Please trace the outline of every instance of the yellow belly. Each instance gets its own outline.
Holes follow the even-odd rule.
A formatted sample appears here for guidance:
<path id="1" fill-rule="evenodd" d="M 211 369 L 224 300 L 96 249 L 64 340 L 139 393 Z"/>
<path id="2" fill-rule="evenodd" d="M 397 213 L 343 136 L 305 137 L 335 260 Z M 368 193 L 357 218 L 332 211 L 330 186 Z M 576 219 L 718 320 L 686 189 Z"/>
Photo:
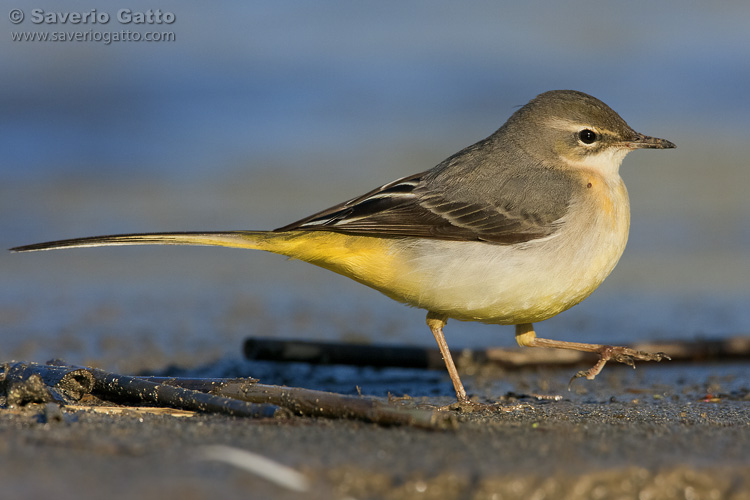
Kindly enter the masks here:
<path id="1" fill-rule="evenodd" d="M 373 288 L 398 301 L 408 303 L 420 285 L 421 280 L 403 279 L 404 275 L 409 273 L 409 259 L 405 258 L 406 242 L 400 239 L 349 235 L 340 233 L 321 231 L 290 231 L 279 233 L 262 233 L 256 248 L 284 255 L 313 264 L 345 276 Z"/>

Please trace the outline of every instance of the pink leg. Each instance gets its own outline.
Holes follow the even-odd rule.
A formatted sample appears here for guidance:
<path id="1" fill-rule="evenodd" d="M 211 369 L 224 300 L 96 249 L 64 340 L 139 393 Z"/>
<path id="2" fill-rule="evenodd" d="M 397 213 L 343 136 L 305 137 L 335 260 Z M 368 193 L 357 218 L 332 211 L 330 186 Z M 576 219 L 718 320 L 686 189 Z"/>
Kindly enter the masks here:
<path id="1" fill-rule="evenodd" d="M 427 324 L 434 336 L 436 340 L 442 356 L 454 386 L 458 402 L 463 403 L 468 401 L 467 395 L 459 376 L 443 334 L 443 328 L 447 322 L 447 317 L 430 312 L 427 313 Z"/>
<path id="2" fill-rule="evenodd" d="M 520 346 L 557 348 L 596 353 L 600 356 L 599 360 L 591 369 L 578 372 L 574 378 L 583 377 L 592 380 L 598 375 L 609 360 L 626 364 L 634 367 L 635 360 L 644 361 L 660 361 L 664 359 L 671 359 L 664 353 L 649 353 L 624 347 L 552 340 L 536 337 L 532 324 L 516 324 L 516 340 Z"/>

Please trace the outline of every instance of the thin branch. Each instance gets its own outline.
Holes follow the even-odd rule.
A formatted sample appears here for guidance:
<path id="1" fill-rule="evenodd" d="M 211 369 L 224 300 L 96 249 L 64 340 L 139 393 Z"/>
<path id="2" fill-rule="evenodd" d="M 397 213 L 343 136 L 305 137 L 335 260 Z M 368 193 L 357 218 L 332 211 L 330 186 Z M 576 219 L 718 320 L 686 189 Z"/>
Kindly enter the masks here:
<path id="1" fill-rule="evenodd" d="M 454 416 L 447 412 L 399 406 L 392 402 L 387 402 L 377 398 L 361 396 L 352 396 L 323 391 L 292 387 L 279 386 L 255 383 L 249 383 L 243 379 L 200 379 L 150 377 L 146 379 L 155 383 L 174 385 L 259 404 L 271 404 L 286 408 L 296 415 L 331 418 L 356 419 L 384 425 L 406 425 L 429 429 L 445 429 L 454 427 L 456 423 Z"/>
<path id="2" fill-rule="evenodd" d="M 396 367 L 445 370 L 445 366 L 437 349 L 386 345 L 363 345 L 329 342 L 318 342 L 261 338 L 250 338 L 245 341 L 244 352 L 247 359 L 289 362 L 303 362 L 313 364 L 334 364 L 385 367 Z M 457 366 L 492 364 L 508 369 L 536 366 L 569 366 L 592 363 L 599 358 L 595 354 L 557 349 L 509 348 L 489 348 L 476 350 L 464 349 L 456 353 Z M 650 352 L 666 352 L 674 362 L 697 362 L 736 359 L 750 359 L 750 336 L 737 336 L 724 339 L 702 339 L 685 341 L 639 342 L 630 345 L 635 350 Z"/>

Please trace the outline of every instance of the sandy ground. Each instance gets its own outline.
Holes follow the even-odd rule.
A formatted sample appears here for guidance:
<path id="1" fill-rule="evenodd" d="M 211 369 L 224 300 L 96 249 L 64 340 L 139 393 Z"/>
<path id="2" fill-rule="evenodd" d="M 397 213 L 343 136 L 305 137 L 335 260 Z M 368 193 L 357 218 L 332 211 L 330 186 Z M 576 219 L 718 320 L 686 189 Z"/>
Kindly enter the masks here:
<path id="1" fill-rule="evenodd" d="M 525 370 L 506 373 L 487 368 L 465 378 L 468 388 L 480 402 L 501 401 L 499 408 L 470 414 L 457 413 L 459 425 L 454 430 L 428 431 L 405 427 L 385 427 L 359 422 L 296 417 L 255 420 L 214 415 L 171 416 L 136 409 L 113 415 L 80 410 L 56 410 L 38 405 L 0 410 L 0 476 L 3 498 L 196 498 L 433 498 L 437 499 L 572 498 L 732 498 L 750 498 L 750 390 L 745 363 L 713 365 L 642 365 L 635 371 L 625 367 L 609 367 L 593 382 L 576 381 L 568 392 L 569 370 Z M 440 406 L 451 402 L 450 386 L 443 373 L 412 370 L 316 367 L 267 363 L 250 365 L 264 382 L 274 383 L 282 373 L 309 387 L 341 390 L 354 380 L 380 394 L 389 386 L 409 389 L 415 404 Z M 251 451 L 301 472 L 309 481 L 309 490 L 301 493 L 225 463 L 204 460 L 205 446 L 220 444 Z M 537 399 L 534 393 L 563 396 L 560 401 Z M 498 387 L 514 386 L 517 392 L 498 395 Z"/>

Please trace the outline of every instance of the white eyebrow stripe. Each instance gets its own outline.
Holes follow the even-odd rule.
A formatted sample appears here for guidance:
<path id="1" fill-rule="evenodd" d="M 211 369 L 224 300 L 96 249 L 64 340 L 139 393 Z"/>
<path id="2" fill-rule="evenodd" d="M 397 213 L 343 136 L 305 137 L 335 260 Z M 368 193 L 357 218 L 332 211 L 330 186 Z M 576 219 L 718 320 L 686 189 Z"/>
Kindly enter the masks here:
<path id="1" fill-rule="evenodd" d="M 565 130 L 573 132 L 577 132 L 583 129 L 590 129 L 598 133 L 602 133 L 599 129 L 589 124 L 578 122 L 561 118 L 551 118 L 546 120 L 546 124 L 550 127 L 560 130 Z"/>

